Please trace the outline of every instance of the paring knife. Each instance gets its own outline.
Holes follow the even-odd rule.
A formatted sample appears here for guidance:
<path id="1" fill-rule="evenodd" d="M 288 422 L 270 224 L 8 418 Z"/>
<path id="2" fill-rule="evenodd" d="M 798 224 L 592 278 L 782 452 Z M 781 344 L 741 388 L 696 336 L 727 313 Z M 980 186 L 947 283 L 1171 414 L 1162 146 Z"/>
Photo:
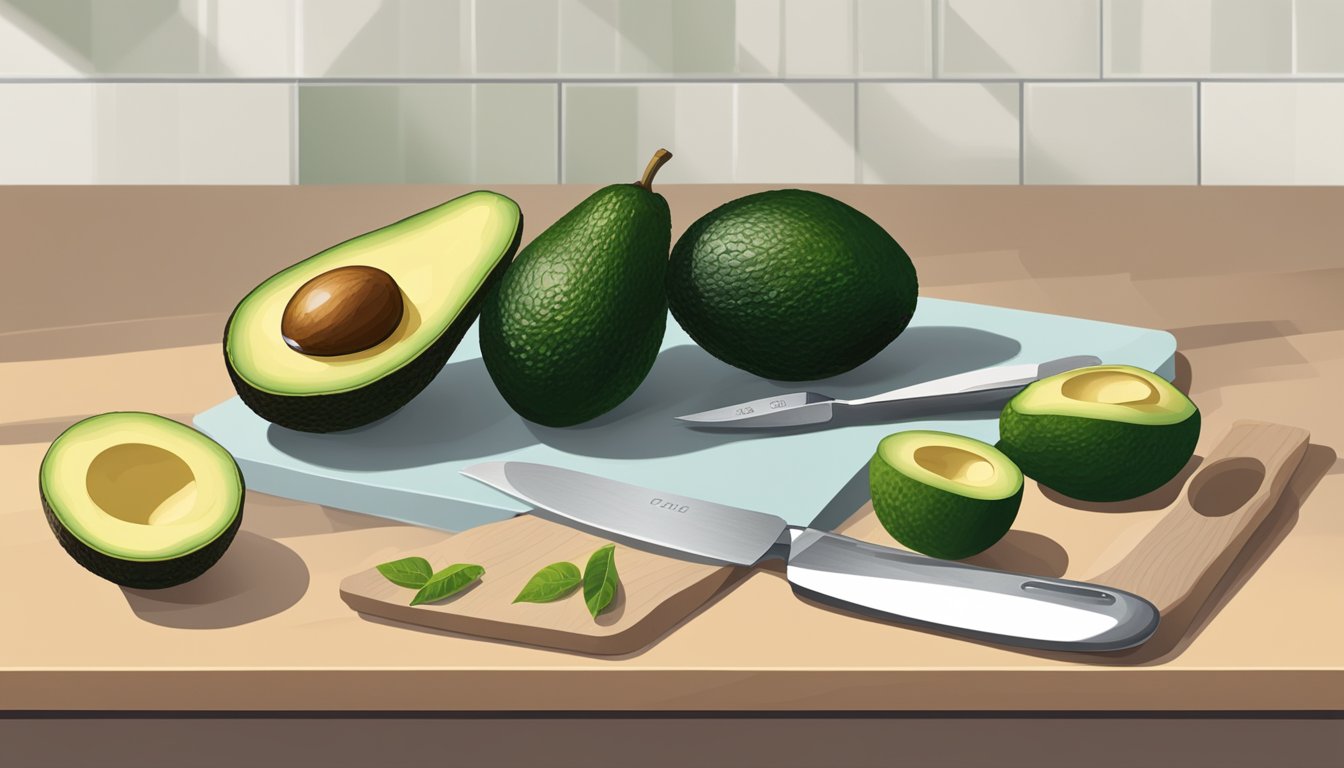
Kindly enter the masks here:
<path id="1" fill-rule="evenodd" d="M 558 467 L 522 462 L 486 462 L 469 467 L 461 473 L 535 506 L 537 516 L 661 553 L 748 567 L 773 558 L 787 560 L 786 576 L 797 594 L 863 614 L 946 630 L 977 639 L 1043 649 L 1077 651 L 1110 651 L 1141 644 L 1156 631 L 1159 611 L 1144 598 L 1122 591 L 1082 582 L 1019 575 L 920 555 L 810 528 L 791 526 L 777 516 L 648 489 Z"/>
<path id="2" fill-rule="evenodd" d="M 870 397 L 844 400 L 812 392 L 801 392 L 775 396 L 693 414 L 675 417 L 691 426 L 731 428 L 767 428 L 800 426 L 830 421 L 837 407 L 858 407 L 905 402 L 927 401 L 930 405 L 937 399 L 975 393 L 1008 395 L 1039 379 L 1078 368 L 1100 364 L 1100 357 L 1081 355 L 1060 358 L 1037 364 L 1019 364 L 986 368 L 954 375 L 897 389 Z"/>

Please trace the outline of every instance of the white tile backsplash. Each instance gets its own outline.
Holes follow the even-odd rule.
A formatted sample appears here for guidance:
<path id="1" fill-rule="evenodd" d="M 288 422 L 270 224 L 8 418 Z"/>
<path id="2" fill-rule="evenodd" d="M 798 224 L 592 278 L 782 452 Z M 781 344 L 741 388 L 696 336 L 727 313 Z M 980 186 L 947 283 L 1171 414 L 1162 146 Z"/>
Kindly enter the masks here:
<path id="1" fill-rule="evenodd" d="M 853 3 L 833 0 L 784 0 L 784 77 L 852 77 L 855 68 L 854 47 Z"/>
<path id="2" fill-rule="evenodd" d="M 0 84 L 0 113 L 14 117 L 0 121 L 0 183 L 203 184 L 290 184 L 290 96 L 286 85 L 194 83 L 186 84 L 55 84 Z"/>
<path id="3" fill-rule="evenodd" d="M 1246 77 L 1287 75 L 1292 71 L 1293 31 L 1293 0 L 1107 0 L 1105 24 L 1105 77 Z"/>
<path id="4" fill-rule="evenodd" d="M 1099 22 L 1100 0 L 937 0 L 940 52 L 937 74 L 942 77 L 969 78 L 1094 78 L 1099 76 L 1100 45 Z"/>
<path id="5" fill-rule="evenodd" d="M 131 184 L 290 184 L 291 90 L 284 84 L 153 83 L 149 84 L 101 84 L 94 86 L 95 175 L 99 183 Z"/>
<path id="6" fill-rule="evenodd" d="M 127 2 L 110 2 L 94 0 L 88 3 L 90 37 L 89 51 L 94 69 L 97 73 L 129 76 L 188 75 L 202 72 L 205 67 L 205 39 L 209 2 L 183 2 L 176 0 L 131 0 Z"/>
<path id="7" fill-rule="evenodd" d="M 1340 0 L 1296 0 L 1295 13 L 1296 73 L 1307 75 L 1323 75 L 1344 76 L 1344 3 Z"/>
<path id="8" fill-rule="evenodd" d="M 637 177 L 655 149 L 666 146 L 675 156 L 657 176 L 662 183 L 730 183 L 810 181 L 845 183 L 854 182 L 854 109 L 852 84 L 806 83 L 780 84 L 681 83 L 677 84 L 577 84 L 565 86 L 564 181 L 574 183 L 610 183 Z"/>
<path id="9" fill-rule="evenodd" d="M 854 124 L 855 86 L 845 83 L 740 84 L 736 86 L 734 181 L 744 183 L 786 183 L 804 181 L 816 183 L 851 183 L 855 181 Z"/>
<path id="10" fill-rule="evenodd" d="M 484 75 L 519 76 L 553 76 L 558 72 L 559 52 L 559 0 L 473 0 L 475 47 L 475 72 Z"/>
<path id="11" fill-rule="evenodd" d="M 739 75 L 750 77 L 778 76 L 781 72 L 782 60 L 783 0 L 736 0 L 734 17 L 735 39 L 735 68 Z"/>
<path id="12" fill-rule="evenodd" d="M 50 0 L 0 0 L 0 75 L 15 77 L 70 77 L 93 71 L 90 47 L 91 30 L 89 9 L 78 4 L 55 3 Z"/>
<path id="13" fill-rule="evenodd" d="M 559 60 L 559 71 L 575 77 L 590 75 L 611 75 L 620 71 L 620 0 L 562 0 L 558 8 Z"/>
<path id="14" fill-rule="evenodd" d="M 739 15 L 751 24 L 750 3 L 737 3 L 721 0 L 559 0 L 560 74 L 578 80 L 593 76 L 669 79 L 679 76 L 731 76 L 737 73 Z M 773 59 L 778 60 L 778 0 L 766 22 L 775 27 Z M 768 74 L 763 70 L 751 74 Z"/>
<path id="15" fill-rule="evenodd" d="M 574 84 L 565 86 L 564 181 L 568 183 L 614 183 L 637 178 L 656 149 L 663 146 L 673 153 L 673 158 L 657 175 L 658 183 L 709 182 L 733 182 L 733 161 L 734 85 L 710 83 L 682 84 Z"/>
<path id="16" fill-rule="evenodd" d="M 470 75 L 472 71 L 472 0 L 306 0 L 300 3 L 301 13 L 298 46 L 301 53 L 301 75 L 308 77 L 438 77 Z"/>
<path id="17" fill-rule="evenodd" d="M 1223 183 L 1340 183 L 1337 94 L 1344 81 L 1344 0 L 0 0 L 0 181 L 95 183 L 103 181 L 410 182 L 605 182 L 632 176 L 657 146 L 669 146 L 678 157 L 659 177 L 673 182 L 860 183 L 1200 183 Z"/>
<path id="18" fill-rule="evenodd" d="M 1284 185 L 1344 185 L 1344 83 L 1211 83 L 1203 86 L 1202 152 L 1203 184 Z"/>
<path id="19" fill-rule="evenodd" d="M 305 85 L 299 91 L 300 182 L 311 183 L 551 183 L 557 182 L 557 89 L 551 84 L 488 83 L 484 84 L 417 83 L 405 84 Z"/>
<path id="20" fill-rule="evenodd" d="M 97 182 L 95 164 L 94 91 L 97 86 L 82 84 L 0 84 L 0 115 L 9 116 L 0 120 L 0 184 L 84 184 Z"/>
<path id="21" fill-rule="evenodd" d="M 295 54 L 297 4 L 292 0 L 212 0 L 206 21 L 209 31 L 204 59 L 206 73 L 213 77 L 288 77 L 296 74 Z"/>
<path id="22" fill-rule="evenodd" d="M 857 74 L 861 77 L 929 78 L 932 72 L 932 3 L 928 0 L 855 0 L 856 58 Z"/>
<path id="23" fill-rule="evenodd" d="M 1024 184 L 1197 184 L 1196 115 L 1196 91 L 1194 83 L 1112 84 L 1026 84 L 1024 96 Z"/>
<path id="24" fill-rule="evenodd" d="M 1019 86 L 1015 83 L 860 83 L 859 88 L 859 109 L 858 144 L 861 156 L 860 183 L 905 184 L 1017 184 L 1019 180 Z"/>

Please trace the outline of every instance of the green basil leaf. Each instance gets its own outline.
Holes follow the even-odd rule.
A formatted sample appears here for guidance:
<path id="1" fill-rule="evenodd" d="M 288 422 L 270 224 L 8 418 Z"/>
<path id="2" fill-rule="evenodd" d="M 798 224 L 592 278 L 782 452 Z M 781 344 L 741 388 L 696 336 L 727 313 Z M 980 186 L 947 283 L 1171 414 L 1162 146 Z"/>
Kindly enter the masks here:
<path id="1" fill-rule="evenodd" d="M 544 603 L 555 601 L 573 592 L 583 581 L 579 569 L 570 562 L 559 562 L 547 566 L 536 573 L 523 588 L 513 602 L 517 603 L 521 602 Z"/>
<path id="2" fill-rule="evenodd" d="M 591 614 L 595 618 L 609 606 L 615 595 L 619 581 L 614 560 L 615 544 L 610 544 L 597 550 L 589 559 L 583 577 L 583 589 L 585 601 Z"/>
<path id="3" fill-rule="evenodd" d="M 439 601 L 456 593 L 475 581 L 484 574 L 485 569 L 480 565 L 459 563 L 450 566 L 434 574 L 415 596 L 409 605 L 414 606 Z"/>
<path id="4" fill-rule="evenodd" d="M 424 586 L 430 579 L 432 575 L 432 570 L 428 561 L 420 557 L 410 557 L 385 563 L 376 566 L 377 570 L 386 578 L 393 583 L 406 588 L 418 589 Z"/>

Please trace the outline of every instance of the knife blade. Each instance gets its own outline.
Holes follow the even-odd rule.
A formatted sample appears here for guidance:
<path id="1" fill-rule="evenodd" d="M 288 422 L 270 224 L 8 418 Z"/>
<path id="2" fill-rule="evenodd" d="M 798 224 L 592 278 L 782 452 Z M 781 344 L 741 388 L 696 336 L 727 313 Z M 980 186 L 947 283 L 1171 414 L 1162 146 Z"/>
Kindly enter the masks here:
<path id="1" fill-rule="evenodd" d="M 842 399 L 814 392 L 801 392 L 779 395 L 675 417 L 689 426 L 719 428 L 782 428 L 829 422 L 838 410 L 903 403 L 911 406 L 902 416 L 909 417 L 947 405 L 952 398 L 973 399 L 980 403 L 1003 399 L 1036 380 L 1077 368 L 1100 364 L 1100 358 L 1089 355 L 1077 355 L 1036 363 L 1017 364 L 978 369 L 911 385 L 864 398 Z"/>
<path id="2" fill-rule="evenodd" d="M 797 594 L 856 613 L 1000 643 L 1053 650 L 1108 651 L 1139 645 L 1154 633 L 1159 619 L 1156 607 L 1138 595 L 1089 583 L 1009 573 L 882 546 L 815 529 L 791 526 L 777 516 L 646 488 L 562 468 L 524 462 L 486 462 L 469 467 L 461 473 L 536 507 L 536 514 L 550 520 L 605 535 L 632 546 L 725 564 L 751 566 L 776 557 L 786 561 L 786 577 Z"/>

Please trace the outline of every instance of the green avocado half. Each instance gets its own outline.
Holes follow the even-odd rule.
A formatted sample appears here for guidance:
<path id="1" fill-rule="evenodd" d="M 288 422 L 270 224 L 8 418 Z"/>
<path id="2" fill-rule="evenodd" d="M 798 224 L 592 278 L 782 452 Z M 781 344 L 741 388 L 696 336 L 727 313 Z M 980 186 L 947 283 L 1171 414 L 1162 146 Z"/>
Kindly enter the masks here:
<path id="1" fill-rule="evenodd" d="M 1195 405 L 1172 384 L 1156 374 L 1133 366 L 1105 365 L 1073 370 L 1033 382 L 1006 404 L 1000 416 L 1000 449 L 1015 461 L 1027 476 L 1069 497 L 1087 501 L 1109 502 L 1133 498 L 1153 491 L 1173 479 L 1191 458 L 1200 433 L 1201 417 Z"/>
<path id="2" fill-rule="evenodd" d="M 874 512 L 886 530 L 904 546 L 927 555 L 948 559 L 962 559 L 983 551 L 1001 539 L 1015 520 L 1023 494 L 1023 475 L 1016 465 L 998 449 L 974 438 L 938 431 L 910 430 L 886 436 L 880 442 L 868 468 Z"/>
<path id="3" fill-rule="evenodd" d="M 228 548 L 241 524 L 245 489 L 242 475 L 232 456 L 213 440 L 191 428 L 161 416 L 137 412 L 114 412 L 86 418 L 65 430 L 50 446 L 39 468 L 39 491 L 46 518 L 59 543 L 76 562 L 95 574 L 120 585 L 139 588 L 163 588 L 189 581 L 213 566 Z"/>
<path id="4" fill-rule="evenodd" d="M 252 290 L 236 307 L 226 325 L 223 342 L 226 366 L 239 397 L 262 418 L 284 427 L 309 432 L 331 432 L 365 425 L 391 414 L 415 397 L 437 375 L 478 315 L 485 293 L 507 269 L 520 243 L 523 217 L 515 201 L 490 191 L 476 191 L 329 248 L 274 275 Z M 363 351 L 333 356 L 308 355 L 291 348 L 281 332 L 282 318 L 290 298 L 308 281 L 333 269 L 352 266 L 376 267 L 392 277 L 401 290 L 404 309 L 400 323 L 386 339 Z"/>

